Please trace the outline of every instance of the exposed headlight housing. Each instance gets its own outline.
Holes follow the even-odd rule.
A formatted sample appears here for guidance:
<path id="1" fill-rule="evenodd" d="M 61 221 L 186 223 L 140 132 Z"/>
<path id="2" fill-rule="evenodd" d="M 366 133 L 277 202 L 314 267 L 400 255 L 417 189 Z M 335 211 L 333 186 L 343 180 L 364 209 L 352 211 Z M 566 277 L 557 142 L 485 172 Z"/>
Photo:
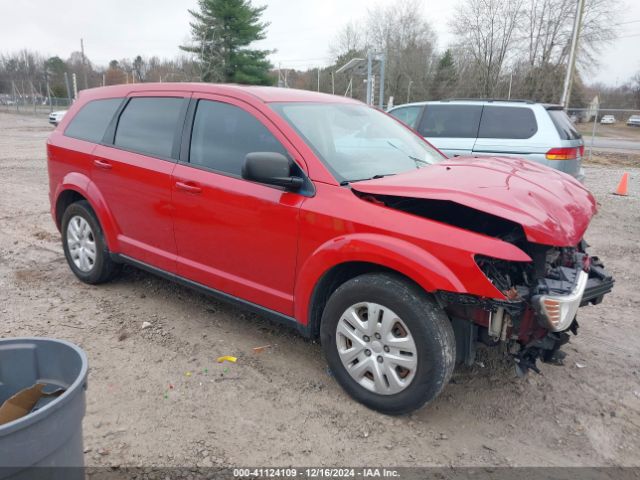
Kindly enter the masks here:
<path id="1" fill-rule="evenodd" d="M 538 314 L 540 320 L 546 328 L 554 332 L 563 331 L 569 328 L 575 317 L 583 296 L 589 276 L 585 271 L 581 270 L 578 274 L 576 283 L 572 291 L 565 295 L 555 295 L 549 294 L 537 295 L 532 298 L 532 302 Z"/>

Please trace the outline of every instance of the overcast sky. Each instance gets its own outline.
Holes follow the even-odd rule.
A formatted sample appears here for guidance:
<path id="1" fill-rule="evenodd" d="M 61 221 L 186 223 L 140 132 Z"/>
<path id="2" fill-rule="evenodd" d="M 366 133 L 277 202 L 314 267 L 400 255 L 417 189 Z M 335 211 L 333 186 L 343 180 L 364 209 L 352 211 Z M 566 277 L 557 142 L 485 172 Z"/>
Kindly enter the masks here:
<path id="1" fill-rule="evenodd" d="M 197 0 L 65 0 L 56 2 L 49 0 L 4 0 L 2 8 L 3 21 L 0 30 L 0 51 L 4 52 L 27 48 L 67 58 L 72 51 L 79 50 L 80 38 L 84 39 L 86 55 L 94 63 L 105 65 L 112 59 L 129 58 L 138 55 L 172 57 L 180 52 L 176 46 L 188 40 L 190 17 L 186 9 L 196 7 Z M 268 32 L 268 38 L 260 43 L 261 48 L 278 50 L 270 59 L 275 66 L 302 68 L 324 65 L 329 54 L 329 45 L 339 28 L 349 21 L 363 18 L 376 0 L 253 0 L 255 5 L 266 4 L 265 19 L 271 23 Z M 595 80 L 614 85 L 628 80 L 640 67 L 640 0 L 625 0 L 626 4 L 617 27 L 620 38 L 603 50 L 600 65 L 586 81 L 590 82 Z M 447 28 L 456 0 L 424 0 L 424 15 L 438 34 L 438 48 L 442 49 L 453 39 Z M 383 6 L 395 0 L 377 0 Z"/>

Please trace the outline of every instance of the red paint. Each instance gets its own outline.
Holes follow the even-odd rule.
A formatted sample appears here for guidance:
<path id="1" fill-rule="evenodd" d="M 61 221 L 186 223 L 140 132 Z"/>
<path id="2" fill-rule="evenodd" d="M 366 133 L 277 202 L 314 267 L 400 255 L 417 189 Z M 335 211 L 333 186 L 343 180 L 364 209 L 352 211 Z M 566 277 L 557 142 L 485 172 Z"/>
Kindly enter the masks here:
<path id="1" fill-rule="evenodd" d="M 391 195 L 453 201 L 521 224 L 529 241 L 552 246 L 568 246 L 577 244 L 582 238 L 591 218 L 596 212 L 595 200 L 589 191 L 576 180 L 565 174 L 539 164 L 522 160 L 485 157 L 473 158 L 458 157 L 429 167 L 407 173 L 354 184 L 354 189 L 363 193 Z"/>
<path id="2" fill-rule="evenodd" d="M 356 196 L 349 187 L 340 186 L 302 138 L 267 105 L 272 101 L 356 102 L 342 97 L 285 89 L 196 84 L 144 84 L 118 86 L 84 91 L 47 142 L 52 214 L 59 195 L 66 190 L 74 190 L 86 198 L 95 210 L 103 228 L 109 249 L 194 281 L 295 318 L 302 324 L 308 324 L 310 303 L 315 286 L 327 271 L 344 262 L 370 262 L 402 273 L 429 291 L 444 290 L 495 298 L 505 298 L 478 269 L 473 258 L 477 254 L 514 261 L 531 261 L 527 255 L 510 243 L 397 211 Z M 174 162 L 65 137 L 63 131 L 79 109 L 91 99 L 168 94 L 230 102 L 255 116 L 277 138 L 312 181 L 316 195 L 309 197 Z M 572 246 L 579 241 L 596 209 L 593 197 L 571 177 L 533 163 L 488 158 L 451 160 L 410 173 L 352 184 L 358 192 L 451 200 L 522 224 L 529 241 L 551 245 Z"/>

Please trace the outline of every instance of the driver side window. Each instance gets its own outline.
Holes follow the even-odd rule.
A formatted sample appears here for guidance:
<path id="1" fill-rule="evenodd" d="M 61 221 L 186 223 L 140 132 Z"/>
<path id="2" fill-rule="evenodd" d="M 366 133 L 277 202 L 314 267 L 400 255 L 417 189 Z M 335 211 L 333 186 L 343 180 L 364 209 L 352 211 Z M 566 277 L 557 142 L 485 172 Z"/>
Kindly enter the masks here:
<path id="1" fill-rule="evenodd" d="M 286 155 L 286 151 L 280 143 L 257 118 L 239 107 L 226 103 L 207 100 L 199 100 L 196 110 L 192 132 L 189 159 L 190 164 L 202 166 L 223 173 L 239 177 L 246 154 L 253 152 L 276 152 Z"/>

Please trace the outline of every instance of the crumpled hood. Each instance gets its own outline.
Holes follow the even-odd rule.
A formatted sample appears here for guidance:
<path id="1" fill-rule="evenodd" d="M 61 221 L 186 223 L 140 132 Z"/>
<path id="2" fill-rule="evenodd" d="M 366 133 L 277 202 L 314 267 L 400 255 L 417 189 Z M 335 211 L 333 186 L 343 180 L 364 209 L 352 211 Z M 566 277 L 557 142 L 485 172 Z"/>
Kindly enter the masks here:
<path id="1" fill-rule="evenodd" d="M 352 189 L 362 193 L 450 201 L 521 224 L 527 238 L 531 242 L 555 246 L 574 246 L 581 240 L 596 210 L 596 201 L 587 189 L 570 176 L 539 164 L 519 159 L 492 157 L 458 157 L 417 170 L 384 178 L 353 183 Z"/>

